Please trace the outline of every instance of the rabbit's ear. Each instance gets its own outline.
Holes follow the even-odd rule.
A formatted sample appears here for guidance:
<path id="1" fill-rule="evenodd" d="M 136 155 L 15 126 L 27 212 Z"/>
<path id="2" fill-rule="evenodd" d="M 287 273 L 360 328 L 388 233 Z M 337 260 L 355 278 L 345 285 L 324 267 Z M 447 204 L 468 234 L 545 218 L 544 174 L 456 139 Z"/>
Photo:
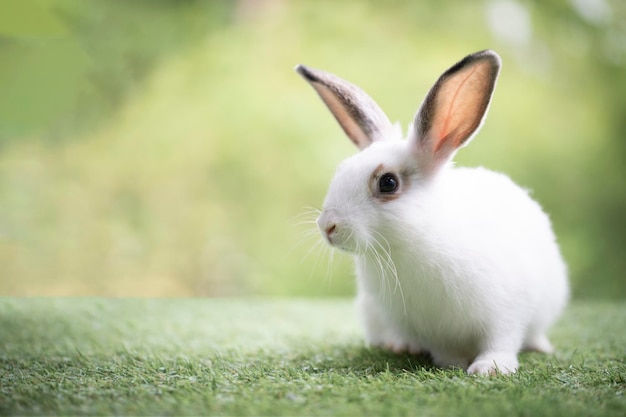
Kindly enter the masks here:
<path id="1" fill-rule="evenodd" d="M 449 160 L 457 149 L 468 143 L 480 127 L 487 112 L 501 64 L 500 57 L 494 52 L 488 50 L 469 55 L 446 71 L 437 81 L 427 95 L 416 115 L 410 139 L 412 141 L 421 163 L 435 170 Z"/>
<path id="2" fill-rule="evenodd" d="M 360 88 L 327 72 L 310 68 L 299 64 L 295 69 L 300 75 L 312 85 L 347 135 L 358 148 L 362 150 L 369 146 L 372 142 L 384 139 L 385 135 L 393 128 L 387 117 L 377 104 Z"/>

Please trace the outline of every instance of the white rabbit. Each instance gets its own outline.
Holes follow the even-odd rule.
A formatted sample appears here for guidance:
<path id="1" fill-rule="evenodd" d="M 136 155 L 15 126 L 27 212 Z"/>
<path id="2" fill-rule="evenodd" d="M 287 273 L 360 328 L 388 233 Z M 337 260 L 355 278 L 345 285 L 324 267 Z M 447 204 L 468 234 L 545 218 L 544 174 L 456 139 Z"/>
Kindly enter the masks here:
<path id="1" fill-rule="evenodd" d="M 461 366 L 470 374 L 514 373 L 519 366 L 517 356 L 521 349 L 551 352 L 553 348 L 545 334 L 566 305 L 569 294 L 566 266 L 561 255 L 548 217 L 530 196 L 506 176 L 483 168 L 455 168 L 450 161 L 457 150 L 467 144 L 480 127 L 487 112 L 501 64 L 499 56 L 493 51 L 482 51 L 466 57 L 446 71 L 431 88 L 416 115 L 406 140 L 373 100 L 359 88 L 331 74 L 300 65 L 295 68 L 315 89 L 348 136 L 361 151 L 339 165 L 316 224 L 330 245 L 355 255 L 358 288 L 357 303 L 369 344 L 387 348 L 396 352 L 429 353 L 437 366 Z"/>

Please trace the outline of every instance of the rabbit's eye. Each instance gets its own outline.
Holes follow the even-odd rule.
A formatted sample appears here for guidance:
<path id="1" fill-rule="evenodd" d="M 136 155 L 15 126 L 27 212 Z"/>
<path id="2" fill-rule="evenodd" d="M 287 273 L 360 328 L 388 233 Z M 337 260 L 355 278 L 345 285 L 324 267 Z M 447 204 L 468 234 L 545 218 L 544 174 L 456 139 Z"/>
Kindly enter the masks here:
<path id="1" fill-rule="evenodd" d="M 382 175 L 379 179 L 378 184 L 379 192 L 383 194 L 391 194 L 397 191 L 399 185 L 399 181 L 396 175 L 391 173 L 387 173 Z"/>

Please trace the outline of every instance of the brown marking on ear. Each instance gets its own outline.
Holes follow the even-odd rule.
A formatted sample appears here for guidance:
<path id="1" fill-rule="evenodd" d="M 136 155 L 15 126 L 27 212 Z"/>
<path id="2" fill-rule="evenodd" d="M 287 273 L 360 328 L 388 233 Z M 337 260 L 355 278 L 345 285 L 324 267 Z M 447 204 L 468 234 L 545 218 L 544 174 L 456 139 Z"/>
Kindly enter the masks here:
<path id="1" fill-rule="evenodd" d="M 330 73 L 298 65 L 295 70 L 309 82 L 329 109 L 350 140 L 361 150 L 366 148 L 374 141 L 383 139 L 392 126 L 388 118 L 376 103 L 360 88 Z"/>
<path id="2" fill-rule="evenodd" d="M 371 136 L 375 131 L 371 123 L 350 98 L 343 91 L 321 84 L 313 83 L 312 85 L 318 93 L 348 137 L 359 149 L 363 149 L 367 147 L 372 143 Z"/>
<path id="3" fill-rule="evenodd" d="M 424 150 L 437 160 L 447 160 L 454 151 L 465 144 L 479 128 L 487 111 L 500 67 L 499 57 L 493 51 L 482 51 L 466 57 L 446 71 L 437 81 L 427 95 L 416 117 L 415 124 L 415 134 L 421 148 L 430 148 L 430 151 Z"/>

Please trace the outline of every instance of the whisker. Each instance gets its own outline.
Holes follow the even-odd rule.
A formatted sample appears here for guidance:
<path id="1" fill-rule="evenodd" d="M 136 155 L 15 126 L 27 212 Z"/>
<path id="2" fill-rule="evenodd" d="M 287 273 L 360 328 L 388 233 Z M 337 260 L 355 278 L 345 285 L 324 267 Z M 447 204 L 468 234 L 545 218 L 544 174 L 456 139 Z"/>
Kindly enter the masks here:
<path id="1" fill-rule="evenodd" d="M 319 231 L 316 225 L 316 220 L 318 215 L 321 211 L 312 207 L 307 207 L 305 211 L 291 218 L 291 224 L 292 228 L 296 229 L 297 239 L 290 249 L 286 252 L 285 256 L 289 256 L 302 247 L 305 243 L 309 243 L 309 247 L 305 254 L 301 257 L 300 262 L 302 265 L 315 251 L 320 255 L 315 258 L 313 266 L 310 271 L 309 276 L 309 280 L 311 280 L 316 271 L 322 254 L 323 256 L 324 241 L 315 237 L 319 237 Z M 311 239 L 315 239 L 311 245 Z"/>
<path id="2" fill-rule="evenodd" d="M 311 216 L 315 216 L 317 217 L 320 213 L 321 215 L 321 210 L 311 206 L 303 207 L 303 211 L 297 214 L 290 219 L 291 220 L 293 221 L 298 219 L 302 217 Z"/>
<path id="3" fill-rule="evenodd" d="M 385 242 L 385 247 L 377 238 L 373 238 L 374 243 L 376 243 L 382 254 L 378 253 L 379 258 L 387 267 L 395 281 L 395 285 L 394 292 L 395 293 L 399 290 L 400 294 L 403 304 L 403 311 L 406 316 L 406 302 L 400 279 L 399 280 L 398 272 L 392 257 L 391 256 L 391 247 L 387 239 L 383 235 L 378 232 L 374 232 Z M 384 259 L 382 256 L 384 254 Z"/>
<path id="4" fill-rule="evenodd" d="M 325 257 L 328 258 L 328 248 L 322 240 L 318 240 L 315 244 L 307 253 L 308 256 L 313 250 L 317 250 L 319 255 L 315 258 L 315 261 L 309 275 L 309 280 L 311 280 L 316 272 L 320 262 L 321 258 Z"/>
<path id="5" fill-rule="evenodd" d="M 381 258 L 376 249 L 370 242 L 368 238 L 366 241 L 366 250 L 370 255 L 371 259 L 374 263 L 374 265 L 379 272 L 381 280 L 381 293 L 382 301 L 384 302 L 386 294 L 386 288 L 388 288 L 391 297 L 391 290 L 389 281 L 387 278 L 386 272 Z"/>
<path id="6" fill-rule="evenodd" d="M 324 245 L 324 242 L 320 239 L 316 239 L 315 243 L 309 248 L 303 257 L 301 261 L 302 264 L 310 255 L 311 255 L 314 250 L 318 250 L 318 251 L 322 249 Z M 314 238 L 313 234 L 311 234 L 311 235 L 307 237 L 309 239 Z"/>
<path id="7" fill-rule="evenodd" d="M 313 220 L 303 220 L 292 224 L 295 226 L 310 225 L 315 225 L 317 224 L 316 219 L 311 219 Z"/>
<path id="8" fill-rule="evenodd" d="M 334 261 L 334 256 L 336 251 L 333 248 L 327 247 L 329 255 L 327 258 L 327 264 L 325 281 L 329 282 L 328 283 L 328 288 L 330 289 L 331 288 L 332 280 L 332 275 L 331 273 L 332 265 Z"/>
<path id="9" fill-rule="evenodd" d="M 291 249 L 290 248 L 289 254 L 291 254 L 297 249 L 301 247 L 304 243 L 308 242 L 312 239 L 316 238 L 319 234 L 317 229 L 309 228 L 308 229 L 300 232 L 300 235 Z M 303 258 L 303 260 L 307 258 L 310 253 L 311 249 L 309 249 Z M 316 239 L 316 243 L 320 241 L 319 239 Z"/>

